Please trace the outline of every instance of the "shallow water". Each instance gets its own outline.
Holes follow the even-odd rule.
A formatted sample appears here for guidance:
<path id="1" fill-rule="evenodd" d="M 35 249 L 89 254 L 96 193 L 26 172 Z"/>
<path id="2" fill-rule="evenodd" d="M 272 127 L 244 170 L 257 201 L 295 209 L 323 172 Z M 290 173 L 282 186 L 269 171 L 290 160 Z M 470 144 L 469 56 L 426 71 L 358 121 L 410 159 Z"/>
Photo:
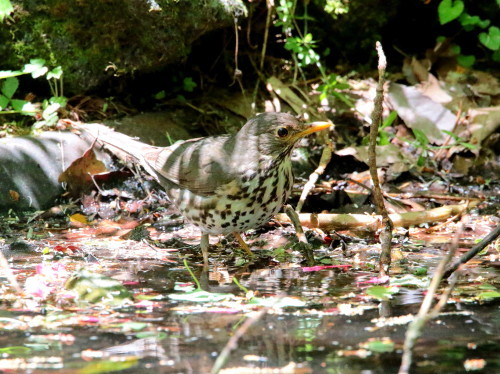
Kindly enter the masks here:
<path id="1" fill-rule="evenodd" d="M 209 373 L 217 357 L 233 334 L 258 308 L 240 308 L 223 303 L 194 303 L 170 300 L 167 295 L 180 292 L 173 289 L 175 284 L 191 282 L 191 277 L 185 268 L 171 265 L 147 264 L 147 260 L 138 272 L 120 266 L 108 267 L 108 274 L 125 282 L 133 293 L 155 295 L 154 302 L 144 305 L 136 304 L 115 309 L 96 307 L 59 309 L 49 306 L 31 311 L 6 309 L 0 313 L 0 347 L 27 347 L 31 351 L 5 355 L 0 360 L 0 366 L 4 372 L 26 372 L 103 373 L 117 371 L 131 373 Z M 304 271 L 298 268 L 253 269 L 240 274 L 240 284 L 261 297 L 290 296 L 307 301 L 304 307 L 272 308 L 245 331 L 224 366 L 226 372 L 259 373 L 271 368 L 284 373 L 396 373 L 400 363 L 401 348 L 407 323 L 377 326 L 377 320 L 417 313 L 422 297 L 422 289 L 404 288 L 389 301 L 380 302 L 363 296 L 364 282 L 377 274 L 359 270 L 328 269 L 316 271 Z M 472 358 L 483 358 L 487 363 L 484 373 L 499 372 L 500 315 L 498 303 L 479 305 L 472 303 L 454 302 L 449 304 L 443 314 L 428 324 L 415 349 L 415 373 L 435 373 L 445 370 L 449 373 L 464 373 L 464 360 Z M 209 280 L 215 273 L 208 274 L 195 270 L 204 288 L 210 292 L 243 294 L 235 283 Z M 366 348 L 368 342 L 387 338 L 396 345 L 392 352 L 375 352 Z M 38 258 L 27 256 L 15 261 L 15 268 L 31 267 Z M 146 325 L 136 332 L 126 325 L 132 321 Z"/>

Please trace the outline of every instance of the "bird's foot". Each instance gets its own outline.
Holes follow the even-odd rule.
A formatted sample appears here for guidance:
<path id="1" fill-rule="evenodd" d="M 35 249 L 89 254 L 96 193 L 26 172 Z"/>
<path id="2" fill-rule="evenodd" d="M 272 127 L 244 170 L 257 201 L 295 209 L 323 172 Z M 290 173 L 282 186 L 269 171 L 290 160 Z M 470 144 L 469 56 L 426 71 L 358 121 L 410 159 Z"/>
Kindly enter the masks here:
<path id="1" fill-rule="evenodd" d="M 248 245 L 243 239 L 239 233 L 235 232 L 234 231 L 233 235 L 237 240 L 239 243 L 240 247 L 246 251 L 247 255 L 254 259 L 255 255 L 252 251 L 251 251 L 249 246 Z"/>

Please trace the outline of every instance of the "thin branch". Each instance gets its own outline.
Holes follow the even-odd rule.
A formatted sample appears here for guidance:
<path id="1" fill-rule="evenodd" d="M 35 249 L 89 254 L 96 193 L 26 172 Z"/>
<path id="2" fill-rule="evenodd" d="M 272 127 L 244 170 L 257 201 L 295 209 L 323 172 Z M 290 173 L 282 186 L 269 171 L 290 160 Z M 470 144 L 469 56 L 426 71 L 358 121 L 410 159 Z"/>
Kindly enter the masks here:
<path id="1" fill-rule="evenodd" d="M 484 239 L 464 254 L 457 260 L 452 264 L 448 266 L 444 274 L 444 278 L 447 278 L 463 264 L 467 263 L 470 260 L 486 247 L 489 244 L 497 238 L 500 234 L 500 224 L 495 229 L 490 232 Z"/>
<path id="2" fill-rule="evenodd" d="M 379 77 L 374 104 L 374 109 L 371 118 L 372 122 L 370 130 L 370 139 L 368 152 L 369 156 L 369 163 L 370 173 L 373 184 L 373 196 L 377 211 L 382 217 L 384 227 L 380 233 L 381 251 L 379 262 L 379 270 L 380 276 L 384 276 L 388 275 L 391 261 L 391 247 L 393 224 L 385 207 L 383 195 L 381 189 L 377 171 L 376 156 L 376 148 L 379 125 L 381 122 L 383 109 L 382 105 L 384 96 L 383 88 L 385 79 L 384 77 L 387 64 L 385 55 L 380 42 L 376 42 L 376 47 L 379 59 L 378 64 L 378 69 Z"/>
<path id="3" fill-rule="evenodd" d="M 454 283 L 450 285 L 446 291 L 442 295 L 438 302 L 431 311 L 432 303 L 445 271 L 447 265 L 451 260 L 458 247 L 460 237 L 463 231 L 463 223 L 461 222 L 454 237 L 447 255 L 443 257 L 435 270 L 431 283 L 423 300 L 418 313 L 409 326 L 406 333 L 401 364 L 398 374 L 409 374 L 412 361 L 412 352 L 416 341 L 420 336 L 425 324 L 431 319 L 437 316 L 445 305 L 453 288 Z"/>
<path id="4" fill-rule="evenodd" d="M 305 184 L 298 203 L 297 202 L 296 211 L 298 214 L 302 209 L 305 201 L 307 197 L 310 192 L 314 187 L 320 175 L 322 175 L 331 159 L 333 150 L 333 145 L 330 139 L 327 138 L 318 167 L 316 169 L 309 177 L 309 181 Z"/>
<path id="5" fill-rule="evenodd" d="M 266 0 L 267 10 L 266 23 L 264 37 L 261 53 L 261 58 L 259 68 L 261 71 L 263 70 L 266 52 L 269 32 L 271 22 L 273 7 L 273 2 L 270 0 Z"/>
<path id="6" fill-rule="evenodd" d="M 249 59 L 252 64 L 259 77 L 256 81 L 253 93 L 252 102 L 252 110 L 255 111 L 257 96 L 260 84 L 261 81 L 265 83 L 265 78 L 262 73 L 264 66 L 265 59 L 268 41 L 268 36 L 272 18 L 272 14 L 274 7 L 274 1 L 270 0 L 266 0 L 267 10 L 266 23 L 263 43 L 261 51 L 261 57 L 258 70 L 251 58 Z"/>
<path id="7" fill-rule="evenodd" d="M 219 373 L 229 357 L 231 351 L 237 348 L 238 340 L 247 332 L 249 328 L 265 315 L 275 304 L 281 300 L 281 296 L 273 304 L 269 306 L 264 308 L 258 312 L 247 318 L 244 322 L 234 333 L 228 341 L 223 349 L 217 358 L 210 372 L 211 374 L 215 374 Z"/>

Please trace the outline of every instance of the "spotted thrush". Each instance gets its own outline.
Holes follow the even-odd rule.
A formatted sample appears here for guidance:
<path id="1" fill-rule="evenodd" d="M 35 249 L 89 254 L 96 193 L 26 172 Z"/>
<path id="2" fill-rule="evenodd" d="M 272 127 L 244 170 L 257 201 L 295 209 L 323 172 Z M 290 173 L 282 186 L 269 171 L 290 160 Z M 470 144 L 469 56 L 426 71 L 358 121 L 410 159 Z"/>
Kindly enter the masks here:
<path id="1" fill-rule="evenodd" d="M 165 190 L 170 200 L 180 211 L 185 218 L 201 229 L 201 248 L 205 266 L 208 266 L 208 257 L 209 235 L 233 234 L 247 252 L 251 253 L 248 247 L 242 239 L 240 233 L 259 227 L 269 221 L 283 206 L 291 192 L 293 183 L 291 160 L 291 154 L 294 147 L 301 138 L 309 134 L 328 128 L 332 124 L 325 122 L 303 123 L 293 116 L 285 113 L 262 113 L 251 119 L 234 135 L 213 136 L 177 142 L 169 147 L 157 147 L 146 144 L 101 125 L 93 124 L 78 126 L 82 130 L 89 132 L 103 145 L 112 151 L 128 155 L 158 181 Z"/>

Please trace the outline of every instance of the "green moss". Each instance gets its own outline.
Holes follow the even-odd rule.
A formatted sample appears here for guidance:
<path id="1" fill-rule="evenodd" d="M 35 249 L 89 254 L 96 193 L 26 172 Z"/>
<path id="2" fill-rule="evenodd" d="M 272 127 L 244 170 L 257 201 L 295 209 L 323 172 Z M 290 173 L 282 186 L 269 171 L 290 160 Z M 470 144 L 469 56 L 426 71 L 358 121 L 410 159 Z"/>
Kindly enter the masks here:
<path id="1" fill-rule="evenodd" d="M 136 71 L 152 71 L 183 58 L 190 52 L 190 44 L 204 33 L 219 27 L 232 26 L 234 14 L 245 14 L 246 9 L 240 0 L 157 0 L 161 10 L 151 11 L 147 1 L 127 0 L 88 1 L 84 0 L 70 3 L 64 0 L 49 0 L 43 3 L 33 0 L 15 1 L 16 9 L 14 15 L 15 22 L 9 26 L 9 32 L 0 31 L 0 54 L 10 56 L 4 60 L 2 68 L 18 68 L 31 58 L 42 58 L 49 61 L 51 65 L 62 65 L 65 77 L 65 83 L 71 91 L 82 91 L 96 86 L 117 72 L 121 74 L 130 74 Z"/>

